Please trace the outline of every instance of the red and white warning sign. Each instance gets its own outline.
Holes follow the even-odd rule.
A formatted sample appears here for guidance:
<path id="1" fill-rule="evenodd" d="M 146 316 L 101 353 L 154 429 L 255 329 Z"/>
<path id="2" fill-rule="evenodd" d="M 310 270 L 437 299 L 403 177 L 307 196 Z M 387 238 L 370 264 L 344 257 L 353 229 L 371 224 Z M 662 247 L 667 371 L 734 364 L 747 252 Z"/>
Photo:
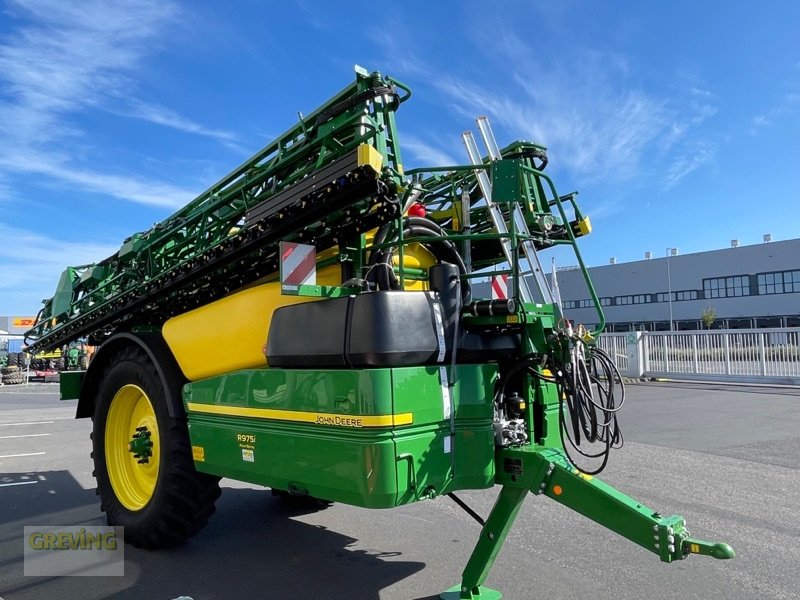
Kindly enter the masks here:
<path id="1" fill-rule="evenodd" d="M 491 298 L 503 300 L 508 299 L 508 274 L 502 274 L 504 275 L 493 276 L 491 282 Z"/>
<path id="2" fill-rule="evenodd" d="M 289 242 L 281 242 L 279 247 L 280 257 L 280 278 L 283 289 L 294 290 L 301 285 L 316 285 L 316 246 Z"/>

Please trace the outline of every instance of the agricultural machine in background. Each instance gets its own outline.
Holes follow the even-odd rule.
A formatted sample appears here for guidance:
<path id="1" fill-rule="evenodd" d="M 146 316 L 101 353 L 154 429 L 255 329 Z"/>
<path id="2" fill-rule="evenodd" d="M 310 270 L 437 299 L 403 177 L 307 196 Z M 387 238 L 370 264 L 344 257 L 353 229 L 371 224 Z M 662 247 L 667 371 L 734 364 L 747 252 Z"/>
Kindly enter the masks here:
<path id="1" fill-rule="evenodd" d="M 124 526 L 127 541 L 149 549 L 180 543 L 200 530 L 213 512 L 222 476 L 269 487 L 281 495 L 317 498 L 369 508 L 390 508 L 447 494 L 468 510 L 455 491 L 502 486 L 459 585 L 442 595 L 448 598 L 500 597 L 482 584 L 527 494 L 546 496 L 573 509 L 672 563 L 695 553 L 730 559 L 731 547 L 692 539 L 681 516 L 662 516 L 595 478 L 622 437 L 616 420 L 625 389 L 613 362 L 594 342 L 604 320 L 575 241 L 591 230 L 572 193 L 561 197 L 546 172 L 546 148 L 525 141 L 498 148 L 486 118 L 477 121 L 488 155 L 482 155 L 471 132 L 463 135 L 470 163 L 403 171 L 394 113 L 412 92 L 398 80 L 357 68 L 355 81 L 185 207 L 148 230 L 128 237 L 118 252 L 96 264 L 67 268 L 28 334 L 30 352 L 41 352 L 83 337 L 98 348 L 88 370 L 62 374 L 62 398 L 78 399 L 77 418 L 93 418 L 93 455 L 101 506 L 110 524 Z M 572 247 L 583 272 L 601 324 L 592 332 L 564 320 L 541 266 L 539 252 L 555 246 Z M 491 298 L 487 277 L 508 278 L 508 298 Z"/>
<path id="2" fill-rule="evenodd" d="M 32 355 L 26 352 L 8 352 L 0 356 L 0 381 L 5 385 L 21 384 L 27 381 L 35 381 L 52 382 L 59 381 L 60 373 L 65 370 L 74 371 L 87 369 L 91 350 L 81 341 L 74 341 L 62 347 Z"/>

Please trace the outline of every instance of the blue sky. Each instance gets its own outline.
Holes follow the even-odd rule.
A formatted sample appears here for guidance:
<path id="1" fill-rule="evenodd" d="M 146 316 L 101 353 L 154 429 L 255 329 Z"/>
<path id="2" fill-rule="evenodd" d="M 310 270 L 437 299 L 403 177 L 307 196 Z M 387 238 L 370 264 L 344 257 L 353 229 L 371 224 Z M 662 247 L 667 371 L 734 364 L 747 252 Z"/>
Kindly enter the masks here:
<path id="1" fill-rule="evenodd" d="M 551 172 L 561 193 L 579 189 L 582 208 L 593 219 L 594 231 L 581 246 L 589 265 L 641 259 L 647 249 L 660 256 L 673 245 L 685 253 L 727 247 L 735 237 L 743 244 L 758 243 L 768 231 L 776 240 L 800 237 L 800 2 L 614 2 L 608 1 L 419 3 L 352 2 L 348 4 L 308 0 L 281 3 L 237 2 L 0 0 L 0 315 L 36 314 L 42 299 L 51 295 L 63 266 L 96 261 L 116 251 L 124 237 L 158 222 L 263 146 L 353 79 L 354 63 L 395 76 L 413 88 L 415 97 L 400 108 L 398 120 L 406 167 L 467 162 L 458 137 L 480 113 L 489 115 L 501 146 L 517 138 L 548 145 Z"/>

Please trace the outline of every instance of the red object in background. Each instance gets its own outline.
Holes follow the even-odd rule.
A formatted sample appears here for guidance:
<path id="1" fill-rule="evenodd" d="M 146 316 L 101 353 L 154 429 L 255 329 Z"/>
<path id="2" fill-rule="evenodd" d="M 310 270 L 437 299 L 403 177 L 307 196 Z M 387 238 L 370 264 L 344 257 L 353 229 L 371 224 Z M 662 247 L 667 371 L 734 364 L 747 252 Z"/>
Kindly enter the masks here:
<path id="1" fill-rule="evenodd" d="M 421 217 L 426 217 L 426 210 L 423 204 L 416 202 L 409 207 L 408 212 L 408 216 Z"/>

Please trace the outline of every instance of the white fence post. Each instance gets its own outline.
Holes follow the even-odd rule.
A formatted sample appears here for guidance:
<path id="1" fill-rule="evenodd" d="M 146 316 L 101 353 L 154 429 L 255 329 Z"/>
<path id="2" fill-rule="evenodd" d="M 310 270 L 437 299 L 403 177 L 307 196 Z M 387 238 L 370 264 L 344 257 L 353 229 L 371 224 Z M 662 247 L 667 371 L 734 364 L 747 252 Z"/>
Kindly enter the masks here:
<path id="1" fill-rule="evenodd" d="M 730 357 L 730 342 L 729 337 L 730 337 L 728 332 L 724 332 L 723 336 L 723 340 L 725 359 L 725 374 L 729 376 L 731 372 Z"/>
<path id="2" fill-rule="evenodd" d="M 643 332 L 629 332 L 626 337 L 626 352 L 628 361 L 627 375 L 631 377 L 638 378 L 642 377 L 644 371 Z"/>

